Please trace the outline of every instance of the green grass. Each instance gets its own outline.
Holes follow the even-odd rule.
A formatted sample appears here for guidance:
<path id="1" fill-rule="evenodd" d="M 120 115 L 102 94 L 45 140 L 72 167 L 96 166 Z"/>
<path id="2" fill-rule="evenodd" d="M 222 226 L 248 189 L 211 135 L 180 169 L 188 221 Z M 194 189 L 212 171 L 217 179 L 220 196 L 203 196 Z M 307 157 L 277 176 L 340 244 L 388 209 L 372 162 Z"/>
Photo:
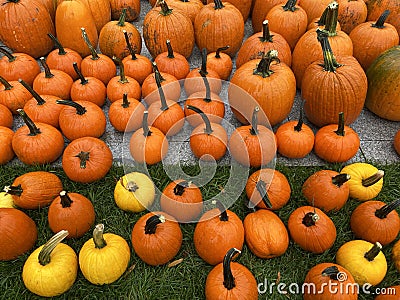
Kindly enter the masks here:
<path id="1" fill-rule="evenodd" d="M 143 262 L 132 252 L 129 271 L 113 284 L 101 286 L 96 286 L 89 283 L 79 271 L 76 281 L 70 290 L 56 298 L 63 299 L 204 299 L 204 286 L 207 275 L 212 268 L 199 258 L 194 248 L 192 239 L 195 224 L 182 224 L 183 237 L 183 245 L 176 258 L 184 258 L 183 263 L 171 268 L 166 266 L 150 267 Z M 258 282 L 275 282 L 279 274 L 281 283 L 302 283 L 308 270 L 319 262 L 334 262 L 336 252 L 342 244 L 354 238 L 349 225 L 350 214 L 360 202 L 350 199 L 341 211 L 329 214 L 337 228 L 337 240 L 331 249 L 320 255 L 307 253 L 291 242 L 286 253 L 280 257 L 267 260 L 257 258 L 244 246 L 242 253 L 237 260 L 251 270 Z M 113 167 L 107 176 L 100 181 L 92 184 L 80 184 L 69 181 L 61 169 L 49 167 L 40 168 L 55 172 L 61 179 L 66 190 L 81 193 L 91 199 L 95 207 L 96 215 L 96 223 L 105 223 L 105 232 L 111 232 L 123 236 L 131 247 L 130 237 L 131 231 L 135 223 L 145 212 L 138 214 L 128 213 L 118 209 L 113 199 L 113 192 L 116 181 L 124 172 L 122 167 Z M 30 252 L 12 261 L 0 262 L 0 299 L 40 299 L 25 288 L 21 276 L 23 265 Z M 286 175 L 291 185 L 292 195 L 288 204 L 276 213 L 286 223 L 291 212 L 298 207 L 307 204 L 301 193 L 301 186 L 305 179 L 321 167 L 289 167 L 278 165 L 277 169 Z M 400 197 L 400 165 L 384 165 L 379 167 L 385 170 L 384 188 L 378 198 L 380 200 L 389 201 Z M 45 243 L 52 235 L 47 223 L 47 207 L 42 209 L 25 211 L 37 224 L 39 234 L 35 248 Z M 226 167 L 218 167 L 217 172 L 212 181 L 201 189 L 205 199 L 209 199 L 219 193 L 229 177 L 230 168 Z M 14 178 L 28 171 L 38 170 L 38 167 L 4 166 L 0 168 L 0 187 L 11 184 Z M 379 287 L 400 284 L 399 274 L 391 261 L 391 252 L 393 243 L 384 247 L 384 253 L 388 261 L 389 268 L 386 277 Z M 157 165 L 149 168 L 150 174 L 160 191 L 170 181 L 161 166 Z M 235 211 L 242 220 L 248 211 L 244 207 L 245 195 L 243 193 L 230 209 Z M 83 243 L 91 237 L 91 231 L 81 238 L 64 241 L 78 253 Z M 301 295 L 280 295 L 275 291 L 274 295 L 267 293 L 260 295 L 260 299 L 302 299 Z M 198 174 L 199 167 L 183 168 L 188 173 L 192 175 Z M 359 299 L 374 299 L 369 295 L 360 295 Z M 338 170 L 340 166 L 330 166 Z"/>

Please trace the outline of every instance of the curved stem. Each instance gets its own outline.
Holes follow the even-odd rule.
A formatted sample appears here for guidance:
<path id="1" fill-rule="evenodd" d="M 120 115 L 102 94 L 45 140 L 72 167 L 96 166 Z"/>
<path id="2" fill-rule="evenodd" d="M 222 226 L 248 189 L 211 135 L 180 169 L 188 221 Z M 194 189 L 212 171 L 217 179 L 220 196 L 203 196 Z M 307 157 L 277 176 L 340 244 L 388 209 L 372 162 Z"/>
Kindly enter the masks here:
<path id="1" fill-rule="evenodd" d="M 335 72 L 337 68 L 343 66 L 337 62 L 332 50 L 328 39 L 328 35 L 327 31 L 323 30 L 320 30 L 319 27 L 316 31 L 318 40 L 320 42 L 322 49 L 323 53 L 324 63 L 325 64 L 321 65 L 324 69 L 326 71 L 331 72 Z"/>
<path id="2" fill-rule="evenodd" d="M 258 114 L 259 108 L 257 105 L 254 109 L 252 116 L 251 127 L 250 131 L 251 135 L 258 135 L 258 120 L 257 116 Z"/>
<path id="3" fill-rule="evenodd" d="M 160 0 L 162 1 L 159 1 L 159 4 L 161 8 L 160 14 L 164 15 L 165 16 L 166 16 L 172 13 L 172 9 L 169 8 L 167 4 L 164 0 Z"/>
<path id="4" fill-rule="evenodd" d="M 17 57 L 12 55 L 13 54 L 5 49 L 6 48 L 0 47 L 0 53 L 2 53 L 8 58 L 9 62 L 11 62 L 15 61 Z"/>
<path id="5" fill-rule="evenodd" d="M 314 226 L 319 219 L 319 215 L 314 212 L 308 212 L 304 217 L 302 221 L 302 225 L 303 224 L 307 227 Z"/>
<path id="6" fill-rule="evenodd" d="M 224 8 L 224 6 L 221 0 L 214 0 L 214 9 L 220 9 Z"/>
<path id="7" fill-rule="evenodd" d="M 72 199 L 71 199 L 66 191 L 61 191 L 59 195 L 60 195 L 61 203 L 61 204 L 63 208 L 70 207 L 73 202 Z"/>
<path id="8" fill-rule="evenodd" d="M 384 24 L 390 13 L 390 10 L 385 10 L 380 16 L 377 21 L 373 24 L 371 25 L 372 27 L 381 29 L 385 27 Z"/>
<path id="9" fill-rule="evenodd" d="M 182 196 L 186 188 L 188 188 L 190 186 L 190 182 L 189 182 L 185 180 L 184 181 L 177 183 L 174 188 L 174 194 L 178 196 Z"/>
<path id="10" fill-rule="evenodd" d="M 80 168 L 82 169 L 86 169 L 87 163 L 88 159 L 89 161 L 90 156 L 90 152 L 86 152 L 82 151 L 80 153 L 74 156 L 75 157 L 76 157 L 80 159 Z"/>
<path id="11" fill-rule="evenodd" d="M 199 72 L 202 78 L 206 89 L 206 93 L 205 98 L 203 98 L 204 101 L 208 103 L 212 101 L 211 96 L 211 90 L 210 85 L 206 76 L 206 73 L 204 72 L 200 69 Z"/>
<path id="12" fill-rule="evenodd" d="M 220 201 L 216 201 L 216 206 L 220 211 L 220 215 L 219 217 L 220 221 L 229 221 L 229 219 L 226 208 L 225 207 Z"/>
<path id="13" fill-rule="evenodd" d="M 49 33 L 46 35 L 48 35 L 58 49 L 59 51 L 58 50 L 58 55 L 66 55 L 67 53 L 62 45 L 59 41 L 53 34 Z"/>
<path id="14" fill-rule="evenodd" d="M 23 192 L 23 190 L 20 184 L 17 186 L 5 186 L 3 190 L 6 193 L 11 195 L 20 196 Z"/>
<path id="15" fill-rule="evenodd" d="M 265 43 L 266 42 L 273 42 L 273 35 L 270 34 L 269 25 L 269 24 L 268 20 L 264 20 L 262 24 L 262 36 L 259 38 L 261 42 Z"/>
<path id="16" fill-rule="evenodd" d="M 272 205 L 268 196 L 267 187 L 266 183 L 262 180 L 258 180 L 256 184 L 256 188 L 259 193 L 261 197 L 263 202 L 267 208 L 272 208 Z"/>
<path id="17" fill-rule="evenodd" d="M 46 243 L 41 250 L 38 255 L 38 261 L 40 265 L 44 266 L 50 263 L 51 259 L 51 254 L 52 252 L 55 248 L 64 238 L 68 236 L 69 232 L 66 230 L 61 230 L 50 238 Z"/>
<path id="18" fill-rule="evenodd" d="M 120 17 L 116 25 L 121 27 L 125 26 L 125 21 L 127 8 L 124 7 L 122 10 Z"/>
<path id="19" fill-rule="evenodd" d="M 220 53 L 223 51 L 225 51 L 229 49 L 230 47 L 228 44 L 227 46 L 221 47 L 216 50 L 215 58 L 219 58 L 217 59 L 221 58 Z"/>
<path id="20" fill-rule="evenodd" d="M 164 216 L 162 215 L 155 215 L 147 219 L 145 226 L 145 234 L 155 234 L 156 230 L 158 224 L 164 223 L 166 221 Z"/>
<path id="21" fill-rule="evenodd" d="M 41 131 L 29 117 L 25 112 L 23 109 L 17 109 L 17 111 L 22 118 L 24 122 L 27 126 L 29 130 L 30 131 L 29 136 L 35 136 L 42 133 L 41 132 Z"/>
<path id="22" fill-rule="evenodd" d="M 297 0 L 288 0 L 284 6 L 282 6 L 283 10 L 286 11 L 291 11 L 293 12 L 299 8 L 296 8 L 296 6 Z"/>
<path id="23" fill-rule="evenodd" d="M 148 111 L 145 111 L 143 117 L 142 125 L 143 131 L 143 135 L 146 137 L 151 136 L 152 132 L 151 132 L 149 127 L 148 124 Z"/>
<path id="24" fill-rule="evenodd" d="M 122 105 L 120 105 L 124 108 L 128 108 L 130 105 L 130 103 L 128 99 L 128 95 L 129 94 L 125 93 L 123 95 L 122 101 Z"/>
<path id="25" fill-rule="evenodd" d="M 126 30 L 121 31 L 123 32 L 125 39 L 128 49 L 129 53 L 130 53 L 131 57 L 132 60 L 136 60 L 137 59 L 136 55 L 135 51 L 136 52 L 133 48 L 129 40 L 129 37 L 127 32 L 126 31 Z"/>
<path id="26" fill-rule="evenodd" d="M 128 79 L 126 78 L 124 70 L 124 66 L 120 58 L 118 58 L 115 56 L 113 56 L 112 59 L 115 63 L 116 62 L 119 67 L 120 75 L 120 79 L 117 81 L 123 84 L 129 83 Z"/>
<path id="27" fill-rule="evenodd" d="M 376 242 L 372 248 L 367 252 L 366 252 L 364 256 L 369 262 L 373 261 L 380 252 L 382 248 L 382 245 L 378 242 Z"/>
<path id="28" fill-rule="evenodd" d="M 95 248 L 100 249 L 101 249 L 108 245 L 107 244 L 103 236 L 104 228 L 104 224 L 97 224 L 93 232 L 93 241 L 95 245 Z"/>
<path id="29" fill-rule="evenodd" d="M 200 109 L 194 106 L 188 105 L 187 104 L 187 108 L 194 111 L 200 115 L 203 120 L 205 124 L 205 127 L 204 132 L 209 135 L 213 132 L 211 125 L 211 123 L 209 119 L 205 113 Z"/>
<path id="30" fill-rule="evenodd" d="M 208 74 L 207 69 L 207 49 L 205 48 L 203 48 L 201 54 L 202 61 L 201 66 L 201 71 L 205 74 L 207 75 Z"/>
<path id="31" fill-rule="evenodd" d="M 327 7 L 327 11 L 324 30 L 327 31 L 328 35 L 331 36 L 335 36 L 337 35 L 336 26 L 337 28 L 338 12 L 338 3 L 335 1 L 330 3 Z"/>
<path id="32" fill-rule="evenodd" d="M 17 80 L 24 86 L 24 88 L 28 90 L 29 92 L 37 102 L 38 105 L 44 105 L 46 102 L 32 87 L 23 80 L 21 79 Z"/>
<path id="33" fill-rule="evenodd" d="M 373 185 L 379 181 L 384 175 L 384 171 L 382 170 L 378 170 L 376 173 L 367 178 L 363 179 L 362 180 L 362 184 L 364 187 L 368 187 Z"/>
<path id="34" fill-rule="evenodd" d="M 156 68 L 155 71 L 155 78 L 158 89 L 159 94 L 160 96 L 161 106 L 160 110 L 165 111 L 169 109 L 166 99 L 165 94 L 162 87 L 161 82 L 161 78 L 162 78 L 160 73 L 158 70 L 158 68 Z M 153 66 L 154 65 L 157 63 L 153 62 Z"/>
<path id="35" fill-rule="evenodd" d="M 40 62 L 42 66 L 44 69 L 45 74 L 45 78 L 50 78 L 54 77 L 54 74 L 52 74 L 50 69 L 46 62 L 45 58 L 44 57 L 40 57 Z"/>
<path id="36" fill-rule="evenodd" d="M 324 276 L 328 276 L 333 280 L 339 280 L 338 276 L 341 273 L 337 267 L 338 266 L 330 266 L 322 271 L 321 275 Z"/>
<path id="37" fill-rule="evenodd" d="M 82 115 L 86 113 L 87 112 L 86 108 L 82 106 L 76 102 L 68 100 L 57 100 L 56 102 L 57 104 L 66 105 L 73 107 L 76 109 L 76 113 L 79 115 Z"/>
<path id="38" fill-rule="evenodd" d="M 339 136 L 345 136 L 345 130 L 344 132 L 345 125 L 344 118 L 344 114 L 345 113 L 341 112 L 339 114 L 338 129 L 335 131 L 334 132 Z"/>
<path id="39" fill-rule="evenodd" d="M 234 257 L 236 255 L 241 253 L 241 251 L 235 248 L 230 248 L 224 257 L 223 262 L 223 278 L 224 276 L 223 284 L 226 289 L 229 290 L 233 289 L 236 285 L 235 284 L 235 279 L 233 276 L 230 264 Z"/>
<path id="40" fill-rule="evenodd" d="M 81 81 L 81 85 L 84 85 L 88 83 L 89 82 L 83 75 L 79 69 L 79 68 L 76 62 L 73 62 L 73 67 L 76 73 L 80 79 Z"/>
<path id="41" fill-rule="evenodd" d="M 88 47 L 90 51 L 92 56 L 91 59 L 94 60 L 98 60 L 100 58 L 98 54 L 97 53 L 96 49 L 95 49 L 90 41 L 88 36 L 85 30 L 86 29 L 82 27 L 81 29 L 82 35 L 82 39 L 83 37 L 84 41 Z"/>
<path id="42" fill-rule="evenodd" d="M 0 83 L 4 85 L 5 89 L 5 90 L 9 90 L 13 88 L 13 87 L 6 79 L 1 76 L 0 77 Z"/>
<path id="43" fill-rule="evenodd" d="M 340 187 L 346 182 L 351 179 L 351 176 L 349 174 L 341 173 L 343 174 L 339 174 L 333 177 L 332 178 L 332 184 L 336 185 L 336 186 Z"/>
<path id="44" fill-rule="evenodd" d="M 168 41 L 167 39 L 166 43 L 168 51 L 168 53 L 167 57 L 172 59 L 175 58 L 172 47 L 169 39 Z"/>
<path id="45" fill-rule="evenodd" d="M 279 63 L 280 61 L 278 57 L 278 51 L 276 50 L 270 50 L 265 54 L 264 54 L 256 68 L 253 73 L 255 75 L 261 76 L 265 78 L 270 76 L 275 72 L 270 69 L 271 64 L 275 61 Z"/>
<path id="46" fill-rule="evenodd" d="M 389 213 L 390 213 L 398 207 L 400 206 L 400 199 L 396 199 L 398 200 L 393 201 L 389 204 L 388 204 L 377 210 L 376 209 L 375 216 L 381 219 L 383 219 L 387 217 Z"/>
<path id="47" fill-rule="evenodd" d="M 299 115 L 298 123 L 297 123 L 295 127 L 294 125 L 294 130 L 298 132 L 300 132 L 302 129 L 302 127 L 304 123 L 303 116 L 303 114 L 304 100 L 300 108 Z"/>

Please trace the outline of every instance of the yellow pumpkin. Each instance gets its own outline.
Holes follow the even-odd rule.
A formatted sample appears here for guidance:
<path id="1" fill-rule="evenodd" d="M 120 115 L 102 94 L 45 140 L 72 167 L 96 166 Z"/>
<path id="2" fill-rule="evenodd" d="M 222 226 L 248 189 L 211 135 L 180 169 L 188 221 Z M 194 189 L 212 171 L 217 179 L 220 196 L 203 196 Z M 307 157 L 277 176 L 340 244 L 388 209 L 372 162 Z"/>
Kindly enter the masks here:
<path id="1" fill-rule="evenodd" d="M 144 210 L 152 205 L 154 201 L 155 195 L 155 189 L 153 181 L 146 175 L 142 173 L 137 172 L 133 172 L 127 174 L 120 178 L 115 187 L 114 192 L 114 198 L 116 203 L 119 208 L 125 211 L 138 212 L 144 211 Z"/>
<path id="2" fill-rule="evenodd" d="M 16 208 L 15 203 L 14 205 L 13 197 L 12 195 L 5 192 L 0 192 L 0 208 Z"/>
<path id="3" fill-rule="evenodd" d="M 366 201 L 374 198 L 378 195 L 381 190 L 383 185 L 383 181 L 384 171 L 378 169 L 374 166 L 370 164 L 366 163 L 357 162 L 346 166 L 342 169 L 340 173 L 350 175 L 350 180 L 348 181 L 349 191 L 349 196 L 360 201 Z"/>
<path id="4" fill-rule="evenodd" d="M 22 278 L 25 285 L 31 292 L 43 297 L 51 297 L 60 295 L 67 291 L 72 286 L 75 281 L 77 276 L 78 266 L 77 256 L 74 250 L 69 246 L 60 242 L 68 235 L 68 231 L 62 230 L 56 234 L 45 244 L 36 249 L 27 259 L 23 267 Z"/>
<path id="5" fill-rule="evenodd" d="M 90 282 L 97 285 L 109 284 L 120 278 L 127 268 L 130 258 L 130 249 L 128 243 L 119 235 L 108 233 L 103 234 L 104 228 L 104 224 L 97 224 L 93 232 L 93 238 L 85 242 L 79 253 L 79 266 L 85 278 Z"/>
<path id="6" fill-rule="evenodd" d="M 382 246 L 378 241 L 374 244 L 363 240 L 352 240 L 342 245 L 336 253 L 336 262 L 350 272 L 358 284 L 361 285 L 368 283 L 374 286 L 380 283 L 385 277 L 387 270 L 387 261 L 382 251 L 381 253 Z"/>
<path id="7" fill-rule="evenodd" d="M 400 240 L 398 240 L 395 244 L 392 249 L 392 258 L 395 266 L 398 271 L 400 272 Z"/>

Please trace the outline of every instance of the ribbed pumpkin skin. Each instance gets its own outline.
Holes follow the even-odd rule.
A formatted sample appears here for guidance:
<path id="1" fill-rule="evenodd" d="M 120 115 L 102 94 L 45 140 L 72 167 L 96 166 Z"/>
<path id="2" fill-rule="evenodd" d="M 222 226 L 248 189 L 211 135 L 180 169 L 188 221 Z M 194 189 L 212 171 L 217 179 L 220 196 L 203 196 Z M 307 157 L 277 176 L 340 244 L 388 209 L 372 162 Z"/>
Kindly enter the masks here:
<path id="1" fill-rule="evenodd" d="M 41 3 L 35 0 L 20 0 L 15 3 L 4 0 L 0 0 L 0 39 L 3 43 L 14 51 L 28 54 L 36 58 L 46 55 L 53 49 L 53 42 L 47 38 L 47 33 L 55 34 L 55 29 L 51 18 L 45 6 Z"/>
<path id="2" fill-rule="evenodd" d="M 12 53 L 12 56 L 15 57 L 15 60 L 11 61 L 6 57 L 8 56 L 3 56 L 0 60 L 0 76 L 1 76 L 8 81 L 18 81 L 19 78 L 23 80 L 32 86 L 33 81 L 36 76 L 40 73 L 40 69 L 39 65 L 36 60 L 32 57 L 24 53 Z"/>
<path id="3" fill-rule="evenodd" d="M 168 3 L 169 7 L 173 9 L 180 10 L 182 14 L 186 15 L 192 22 L 193 24 L 197 15 L 204 5 L 202 1 L 203 0 L 189 0 L 191 1 L 183 0 L 167 0 L 166 2 Z"/>
<path id="4" fill-rule="evenodd" d="M 10 128 L 2 126 L 0 126 L 0 165 L 5 164 L 11 160 L 14 156 L 14 152 L 12 148 L 12 139 L 14 135 L 14 133 Z"/>
<path id="5" fill-rule="evenodd" d="M 139 16 L 141 8 L 141 5 L 140 0 L 109 0 L 109 1 L 111 5 L 111 19 L 114 20 L 118 20 L 118 19 L 121 14 L 123 8 L 127 8 L 127 12 L 126 21 L 129 22 L 133 21 Z"/>
<path id="6" fill-rule="evenodd" d="M 395 46 L 381 54 L 372 64 L 367 71 L 368 85 L 368 90 L 365 104 L 368 109 L 380 117 L 386 119 L 393 121 L 400 121 L 400 46 Z"/>
<path id="7" fill-rule="evenodd" d="M 85 2 L 89 8 L 92 14 L 97 30 L 98 34 L 102 28 L 107 22 L 111 21 L 111 8 L 110 1 L 108 0 L 83 0 L 83 2 Z"/>
<path id="8" fill-rule="evenodd" d="M 285 0 L 255 0 L 251 18 L 252 22 L 253 32 L 256 33 L 261 31 L 262 29 L 262 23 L 264 20 L 269 11 L 275 6 L 280 4 L 284 5 L 285 4 Z"/>
<path id="9" fill-rule="evenodd" d="M 9 81 L 8 83 L 12 86 L 10 89 L 6 89 L 4 85 L 0 84 L 0 103 L 8 108 L 13 114 L 17 114 L 17 109 L 22 109 L 27 102 L 31 99 L 31 95 L 22 85 L 22 84 L 17 81 Z"/>
<path id="10" fill-rule="evenodd" d="M 338 15 L 338 21 L 341 25 L 341 29 L 348 34 L 357 26 L 362 23 L 366 21 L 367 15 L 367 7 L 364 0 L 338 0 L 339 4 Z"/>
<path id="11" fill-rule="evenodd" d="M 391 11 L 391 12 L 387 20 L 387 22 L 393 25 L 397 30 L 400 36 L 400 1 L 396 0 L 368 0 L 367 3 L 368 12 L 367 19 L 369 21 L 373 21 L 378 19 L 379 17 L 383 12 L 383 11 L 387 9 Z"/>
<path id="12" fill-rule="evenodd" d="M 314 18 L 319 18 L 325 9 L 332 1 L 333 0 L 299 0 L 299 5 L 306 11 L 308 18 L 308 25 Z"/>
<path id="13" fill-rule="evenodd" d="M 246 21 L 249 16 L 250 13 L 251 3 L 253 1 L 249 0 L 228 0 L 225 2 L 228 2 L 235 6 L 241 13 L 244 21 Z M 207 4 L 212 3 L 215 1 L 213 0 L 207 0 Z"/>
<path id="14" fill-rule="evenodd" d="M 0 105 L 0 126 L 9 127 L 7 128 L 12 128 L 13 122 L 13 117 L 11 111 L 5 106 L 1 104 Z"/>

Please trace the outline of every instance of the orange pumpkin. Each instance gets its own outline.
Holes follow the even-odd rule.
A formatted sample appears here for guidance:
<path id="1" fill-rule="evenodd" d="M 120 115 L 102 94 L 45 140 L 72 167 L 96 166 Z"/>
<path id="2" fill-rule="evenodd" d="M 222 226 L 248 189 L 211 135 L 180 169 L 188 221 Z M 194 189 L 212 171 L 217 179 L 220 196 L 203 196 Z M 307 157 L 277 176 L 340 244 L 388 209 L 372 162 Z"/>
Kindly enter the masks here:
<path id="1" fill-rule="evenodd" d="M 169 6 L 173 9 L 180 10 L 181 13 L 185 15 L 194 23 L 196 17 L 204 5 L 202 1 L 200 0 L 168 0 L 167 2 Z"/>
<path id="2" fill-rule="evenodd" d="M 145 110 L 145 106 L 140 102 L 136 99 L 127 97 L 129 96 L 124 92 L 123 98 L 115 101 L 111 104 L 108 112 L 109 120 L 111 124 L 117 131 L 124 132 L 129 132 L 134 131 L 140 128 L 142 123 L 143 115 Z"/>
<path id="3" fill-rule="evenodd" d="M 208 53 L 207 56 L 207 68 L 216 71 L 221 79 L 224 80 L 228 80 L 228 77 L 229 78 L 233 68 L 233 64 L 232 59 L 229 55 L 223 52 L 229 49 L 229 45 L 226 46 L 218 48 L 215 52 Z"/>
<path id="4" fill-rule="evenodd" d="M 400 36 L 400 3 L 396 0 L 368 0 L 367 4 L 367 8 L 368 12 L 367 19 L 368 21 L 372 21 L 377 20 L 382 13 L 386 10 L 390 10 L 391 12 L 390 16 L 388 17 L 387 22 L 394 26 L 397 30 Z"/>
<path id="5" fill-rule="evenodd" d="M 255 33 L 262 31 L 262 25 L 265 18 L 268 13 L 274 6 L 285 3 L 285 0 L 255 0 L 251 18 L 253 31 Z"/>
<path id="6" fill-rule="evenodd" d="M 2 165 L 8 163 L 15 155 L 12 146 L 12 141 L 14 134 L 14 132 L 9 128 L 8 127 L 0 126 L 0 165 Z"/>
<path id="7" fill-rule="evenodd" d="M 169 40 L 166 41 L 168 51 L 161 53 L 156 57 L 154 61 L 157 65 L 159 70 L 162 72 L 171 74 L 179 80 L 183 79 L 187 76 L 190 71 L 190 67 L 188 62 L 184 56 L 179 53 L 173 51 L 171 44 Z"/>
<path id="8" fill-rule="evenodd" d="M 131 22 L 138 18 L 140 14 L 141 9 L 141 5 L 140 0 L 109 0 L 111 7 L 111 19 L 114 20 L 118 20 L 119 16 L 121 15 L 122 11 L 124 8 L 127 10 L 126 21 Z"/>
<path id="9" fill-rule="evenodd" d="M 87 5 L 89 8 L 94 20 L 98 34 L 100 34 L 101 28 L 111 20 L 111 9 L 110 0 L 83 0 Z"/>
<path id="10" fill-rule="evenodd" d="M 11 128 L 12 128 L 13 122 L 13 116 L 11 112 L 7 107 L 2 104 L 0 104 L 0 126 Z"/>
<path id="11" fill-rule="evenodd" d="M 23 108 L 26 103 L 33 97 L 20 82 L 16 81 L 8 81 L 0 76 L 0 103 L 8 108 L 13 114 L 17 114 L 17 110 Z"/>

